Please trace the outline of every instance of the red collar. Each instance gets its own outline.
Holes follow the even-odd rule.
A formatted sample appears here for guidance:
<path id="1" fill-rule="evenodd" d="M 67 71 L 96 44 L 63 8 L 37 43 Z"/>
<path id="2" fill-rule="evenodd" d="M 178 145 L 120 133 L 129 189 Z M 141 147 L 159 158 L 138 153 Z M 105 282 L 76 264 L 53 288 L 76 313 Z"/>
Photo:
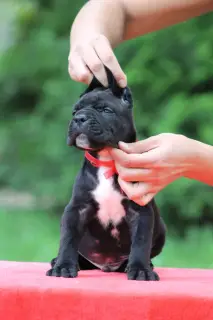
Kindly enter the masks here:
<path id="1" fill-rule="evenodd" d="M 85 158 L 90 161 L 91 164 L 95 167 L 105 167 L 110 168 L 104 174 L 105 178 L 107 179 L 111 177 L 115 174 L 117 174 L 117 171 L 113 160 L 108 161 L 104 161 L 96 158 L 91 155 L 88 151 L 85 151 Z"/>

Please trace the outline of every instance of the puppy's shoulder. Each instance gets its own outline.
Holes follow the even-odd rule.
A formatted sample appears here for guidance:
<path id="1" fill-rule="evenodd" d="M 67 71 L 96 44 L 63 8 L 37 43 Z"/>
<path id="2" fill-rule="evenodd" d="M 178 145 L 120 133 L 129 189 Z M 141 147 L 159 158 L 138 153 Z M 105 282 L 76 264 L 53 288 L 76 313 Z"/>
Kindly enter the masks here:
<path id="1" fill-rule="evenodd" d="M 97 175 L 97 168 L 96 168 L 89 166 L 88 165 L 86 162 L 84 162 L 82 168 L 81 168 L 76 176 L 74 184 L 73 183 L 73 188 L 72 192 L 74 197 L 80 199 L 78 198 L 83 199 L 89 195 L 96 187 L 98 182 Z"/>

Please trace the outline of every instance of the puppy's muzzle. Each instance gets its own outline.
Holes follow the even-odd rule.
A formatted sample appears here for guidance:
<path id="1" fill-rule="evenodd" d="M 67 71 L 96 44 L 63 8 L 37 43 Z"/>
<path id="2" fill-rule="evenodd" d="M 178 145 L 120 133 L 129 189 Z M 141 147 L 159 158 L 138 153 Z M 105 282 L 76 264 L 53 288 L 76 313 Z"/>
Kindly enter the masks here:
<path id="1" fill-rule="evenodd" d="M 86 115 L 84 114 L 76 114 L 73 119 L 73 123 L 76 127 L 81 128 L 87 123 L 88 119 Z"/>

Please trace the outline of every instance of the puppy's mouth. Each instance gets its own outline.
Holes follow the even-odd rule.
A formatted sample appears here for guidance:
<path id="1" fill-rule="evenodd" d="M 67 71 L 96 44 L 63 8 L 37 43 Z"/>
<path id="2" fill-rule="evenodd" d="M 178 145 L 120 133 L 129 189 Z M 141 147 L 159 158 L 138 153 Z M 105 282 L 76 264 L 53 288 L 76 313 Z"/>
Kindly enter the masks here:
<path id="1" fill-rule="evenodd" d="M 79 149 L 84 150 L 99 151 L 107 147 L 112 148 L 117 148 L 119 144 L 111 141 L 102 142 L 104 141 L 97 141 L 100 139 L 95 139 L 89 136 L 88 135 L 87 133 L 77 132 L 69 132 L 72 133 L 68 135 L 67 140 L 67 145 L 72 146 L 74 146 Z"/>
<path id="2" fill-rule="evenodd" d="M 67 144 L 70 146 L 74 146 L 73 145 L 79 149 L 84 150 L 95 150 L 95 148 L 92 148 L 90 144 L 89 140 L 86 134 L 82 133 L 74 134 L 76 135 L 68 136 L 67 140 Z"/>
<path id="3" fill-rule="evenodd" d="M 86 134 L 81 133 L 81 134 L 78 135 L 75 140 L 76 147 L 80 148 L 78 149 L 88 150 L 92 150 L 94 149 L 90 147 L 90 143 Z"/>

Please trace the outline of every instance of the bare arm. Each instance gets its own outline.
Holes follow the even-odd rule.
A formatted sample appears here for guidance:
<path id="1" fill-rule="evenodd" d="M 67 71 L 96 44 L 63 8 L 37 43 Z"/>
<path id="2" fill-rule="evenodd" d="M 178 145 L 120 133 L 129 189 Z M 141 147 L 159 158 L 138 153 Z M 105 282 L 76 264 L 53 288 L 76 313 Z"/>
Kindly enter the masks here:
<path id="1" fill-rule="evenodd" d="M 152 32 L 158 30 L 174 25 L 198 16 L 204 14 L 213 10 L 213 0 L 133 0 L 132 2 L 128 0 L 120 0 L 125 3 L 125 11 L 128 18 L 127 20 L 125 33 L 124 35 L 124 39 L 129 39 Z"/>
<path id="2" fill-rule="evenodd" d="M 195 146 L 194 147 L 195 158 L 192 167 L 187 171 L 186 172 L 185 177 L 200 181 L 201 182 L 205 183 L 211 186 L 213 186 L 213 146 L 202 143 L 198 141 L 194 141 Z"/>
<path id="3" fill-rule="evenodd" d="M 69 59 L 69 70 L 71 77 L 75 80 L 90 83 L 93 73 L 105 85 L 107 85 L 103 64 L 106 64 L 112 71 L 118 81 L 122 80 L 120 86 L 126 86 L 126 78 L 118 63 L 116 58 L 113 53 L 112 49 L 123 41 L 137 37 L 187 20 L 194 17 L 204 14 L 213 10 L 213 0 L 90 0 L 79 12 L 73 24 L 71 31 L 71 49 Z"/>

